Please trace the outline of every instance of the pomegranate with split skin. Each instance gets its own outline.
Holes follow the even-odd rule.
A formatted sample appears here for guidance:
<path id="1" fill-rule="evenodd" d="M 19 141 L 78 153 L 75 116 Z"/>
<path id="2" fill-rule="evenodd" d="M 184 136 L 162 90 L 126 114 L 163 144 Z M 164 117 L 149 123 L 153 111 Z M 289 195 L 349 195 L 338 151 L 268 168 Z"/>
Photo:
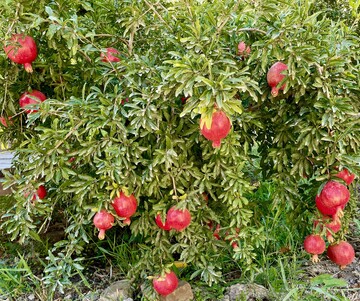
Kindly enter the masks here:
<path id="1" fill-rule="evenodd" d="M 349 169 L 344 168 L 344 169 L 337 173 L 335 176 L 343 180 L 348 185 L 350 185 L 353 181 L 355 178 L 355 174 L 351 174 L 348 170 Z"/>
<path id="2" fill-rule="evenodd" d="M 41 92 L 37 90 L 32 90 L 32 92 L 26 92 L 22 94 L 19 100 L 19 104 L 21 108 L 25 109 L 25 111 L 27 114 L 36 112 L 39 110 L 35 109 L 26 109 L 26 107 L 31 105 L 38 104 L 46 100 L 47 99 L 45 95 Z"/>
<path id="3" fill-rule="evenodd" d="M 101 211 L 96 213 L 93 219 L 93 222 L 95 226 L 99 231 L 98 237 L 101 241 L 102 240 L 105 238 L 105 231 L 111 228 L 113 228 L 112 227 L 114 223 L 114 216 L 110 213 L 105 210 L 101 210 Z"/>
<path id="4" fill-rule="evenodd" d="M 304 241 L 304 248 L 307 253 L 312 254 L 312 259 L 310 260 L 314 263 L 315 263 L 320 261 L 318 257 L 318 255 L 322 254 L 325 251 L 326 247 L 325 241 L 323 239 L 320 235 L 312 234 L 306 237 Z"/>
<path id="5" fill-rule="evenodd" d="M 231 124 L 230 120 L 227 116 L 223 111 L 217 110 L 212 115 L 211 125 L 209 129 L 206 125 L 206 122 L 201 119 L 200 120 L 200 126 L 201 134 L 207 139 L 211 141 L 212 141 L 212 145 L 215 149 L 221 146 L 221 140 L 225 138 L 228 134 L 229 133 L 231 128 Z"/>
<path id="6" fill-rule="evenodd" d="M 340 269 L 343 269 L 348 265 L 353 262 L 353 261 L 355 257 L 355 253 L 354 249 L 351 244 L 345 241 L 342 241 L 338 243 L 333 245 L 330 245 L 327 250 L 327 255 L 331 261 L 332 261 L 338 265 L 339 265 Z"/>
<path id="7" fill-rule="evenodd" d="M 268 85 L 272 88 L 271 91 L 272 96 L 276 97 L 278 94 L 279 90 L 284 90 L 287 84 L 283 84 L 280 88 L 277 87 L 281 81 L 285 78 L 286 75 L 284 73 L 288 68 L 289 67 L 285 64 L 281 62 L 277 62 L 272 65 L 268 71 L 267 75 L 267 79 Z"/>
<path id="8" fill-rule="evenodd" d="M 131 222 L 130 217 L 136 212 L 137 206 L 137 201 L 134 195 L 132 194 L 128 196 L 122 191 L 121 191 L 119 196 L 114 198 L 112 205 L 116 212 L 118 216 L 124 218 L 123 223 L 126 225 L 130 225 Z"/>
<path id="9" fill-rule="evenodd" d="M 14 34 L 10 40 L 4 48 L 5 53 L 10 60 L 16 63 L 24 65 L 26 72 L 32 73 L 33 71 L 31 63 L 37 58 L 37 47 L 35 42 L 33 38 L 29 36 L 22 34 Z"/>
<path id="10" fill-rule="evenodd" d="M 160 213 L 156 215 L 155 220 L 156 223 L 158 227 L 162 229 L 167 231 L 171 230 L 171 228 L 165 218 L 165 222 L 163 223 L 161 218 L 161 214 Z"/>
<path id="11" fill-rule="evenodd" d="M 167 221 L 169 227 L 174 230 L 181 231 L 188 227 L 191 221 L 191 216 L 190 212 L 186 209 L 182 210 L 171 207 L 167 213 L 166 221 Z"/>
<path id="12" fill-rule="evenodd" d="M 106 53 L 102 52 L 101 53 L 100 55 L 102 63 L 103 62 L 107 62 L 105 63 L 114 62 L 120 62 L 120 58 L 117 56 L 121 53 L 118 50 L 112 47 L 108 47 L 110 48 L 106 48 Z"/>
<path id="13" fill-rule="evenodd" d="M 164 274 L 166 275 L 162 276 L 158 276 L 153 279 L 153 287 L 156 292 L 162 296 L 166 296 L 170 294 L 175 291 L 178 286 L 178 279 L 176 275 L 173 271 L 169 272 Z"/>

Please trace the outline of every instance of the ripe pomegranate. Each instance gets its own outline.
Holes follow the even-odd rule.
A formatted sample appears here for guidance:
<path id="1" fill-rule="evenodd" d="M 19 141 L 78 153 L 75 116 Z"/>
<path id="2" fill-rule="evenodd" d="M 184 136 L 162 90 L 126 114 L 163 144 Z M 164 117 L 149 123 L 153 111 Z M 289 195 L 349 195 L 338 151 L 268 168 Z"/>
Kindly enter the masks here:
<path id="1" fill-rule="evenodd" d="M 213 233 L 213 237 L 217 240 L 220 240 L 220 233 L 221 225 L 219 224 L 217 224 L 215 229 Z"/>
<path id="2" fill-rule="evenodd" d="M 205 192 L 203 192 L 202 195 L 202 197 L 206 204 L 208 204 L 209 197 L 207 193 Z"/>
<path id="3" fill-rule="evenodd" d="M 9 124 L 12 124 L 11 117 L 6 117 L 8 118 L 1 116 L 0 118 L 0 122 L 4 127 L 8 127 Z"/>
<path id="4" fill-rule="evenodd" d="M 320 235 L 312 234 L 306 237 L 304 241 L 304 248 L 307 253 L 312 254 L 312 259 L 310 260 L 314 263 L 315 263 L 320 261 L 318 257 L 318 255 L 323 253 L 325 251 L 326 247 L 325 241 L 323 239 Z"/>
<path id="5" fill-rule="evenodd" d="M 127 102 L 129 102 L 129 98 L 126 98 L 121 100 L 121 105 L 123 105 Z"/>
<path id="6" fill-rule="evenodd" d="M 7 127 L 7 122 L 5 118 L 6 117 L 2 117 L 1 115 L 0 120 L 1 124 L 5 127 Z"/>
<path id="7" fill-rule="evenodd" d="M 317 195 L 315 199 L 317 209 L 318 209 L 320 213 L 324 215 L 328 215 L 332 216 L 334 222 L 335 221 L 338 223 L 340 223 L 340 219 L 343 215 L 343 209 L 345 208 L 346 204 L 341 205 L 337 207 L 329 207 L 325 206 L 323 202 L 321 201 L 321 197 Z"/>
<path id="8" fill-rule="evenodd" d="M 4 48 L 4 50 L 9 59 L 14 62 L 19 64 L 23 64 L 26 72 L 32 73 L 33 71 L 31 63 L 37 58 L 37 49 L 36 44 L 33 38 L 29 36 L 25 36 L 24 34 L 14 34 L 10 40 Z"/>
<path id="9" fill-rule="evenodd" d="M 153 280 L 153 286 L 156 292 L 162 296 L 166 296 L 170 294 L 175 291 L 178 286 L 178 279 L 176 275 L 172 270 L 171 272 L 167 273 L 162 277 L 162 276 L 155 277 Z"/>
<path id="10" fill-rule="evenodd" d="M 330 260 L 339 265 L 340 269 L 343 269 L 354 260 L 355 256 L 355 252 L 353 247 L 352 246 L 352 245 L 347 242 L 343 241 L 342 241 L 337 244 L 331 245 L 330 245 L 327 250 L 327 254 Z"/>
<path id="11" fill-rule="evenodd" d="M 341 229 L 341 224 L 340 220 L 333 220 L 328 216 L 324 216 L 323 215 L 322 220 L 315 220 L 314 223 L 314 228 L 318 227 L 319 223 L 320 225 L 320 231 L 322 231 L 325 227 L 326 231 L 326 235 L 327 239 L 331 244 L 334 240 L 332 234 L 339 232 Z"/>
<path id="12" fill-rule="evenodd" d="M 232 242 L 231 245 L 234 250 L 237 250 L 239 247 L 237 243 L 236 242 Z"/>
<path id="13" fill-rule="evenodd" d="M 120 58 L 116 57 L 121 53 L 118 50 L 112 47 L 108 47 L 110 48 L 106 48 L 106 53 L 101 52 L 100 57 L 101 57 L 101 61 L 108 63 L 111 62 L 120 62 Z"/>
<path id="14" fill-rule="evenodd" d="M 168 230 L 167 231 L 171 230 L 171 227 L 169 226 L 167 221 L 165 219 L 165 223 L 162 222 L 160 213 L 155 217 L 155 221 L 158 227 L 164 230 Z"/>
<path id="15" fill-rule="evenodd" d="M 105 238 L 105 231 L 109 229 L 113 226 L 114 222 L 114 216 L 110 213 L 105 210 L 101 210 L 101 211 L 96 213 L 93 219 L 93 222 L 95 226 L 99 231 L 98 237 L 101 241 L 102 240 Z"/>
<path id="16" fill-rule="evenodd" d="M 200 126 L 201 134 L 207 139 L 211 141 L 213 141 L 212 145 L 215 149 L 216 148 L 220 147 L 221 143 L 221 140 L 225 138 L 228 134 L 230 130 L 231 126 L 231 124 L 230 120 L 227 116 L 223 111 L 217 110 L 219 111 L 215 111 L 212 115 L 212 120 L 210 128 L 207 128 L 206 123 L 206 122 L 201 119 L 200 120 Z"/>
<path id="17" fill-rule="evenodd" d="M 325 185 L 316 201 L 316 205 L 321 213 L 327 215 L 333 215 L 333 219 L 336 220 L 343 216 L 343 210 L 349 200 L 350 196 L 349 191 L 346 186 L 338 182 L 334 181 L 328 181 Z"/>
<path id="18" fill-rule="evenodd" d="M 40 185 L 37 190 L 36 193 L 37 197 L 40 199 L 44 199 L 47 195 L 47 191 L 44 185 Z"/>
<path id="19" fill-rule="evenodd" d="M 36 191 L 37 192 L 32 192 L 28 191 L 24 192 L 24 196 L 25 198 L 29 197 L 30 194 L 32 194 L 31 202 L 34 206 L 37 199 L 44 199 L 47 195 L 47 191 L 44 185 L 40 185 Z"/>
<path id="20" fill-rule="evenodd" d="M 177 209 L 173 207 L 168 210 L 166 220 L 169 226 L 170 227 L 178 231 L 181 231 L 188 227 L 191 221 L 191 216 L 190 212 L 186 209 L 183 210 Z"/>
<path id="21" fill-rule="evenodd" d="M 329 207 L 325 206 L 323 202 L 322 203 L 321 198 L 318 194 L 315 198 L 316 206 L 319 211 L 324 215 L 329 215 L 334 217 L 335 215 L 337 216 L 339 212 L 340 208 L 342 211 L 345 207 L 345 205 L 341 205 L 340 207 Z"/>
<path id="22" fill-rule="evenodd" d="M 325 206 L 330 207 L 336 207 L 340 205 L 346 204 L 349 201 L 350 195 L 349 191 L 346 186 L 338 182 L 334 181 L 330 181 L 325 184 L 320 194 L 321 200 L 324 204 Z"/>
<path id="23" fill-rule="evenodd" d="M 355 174 L 349 174 L 351 173 L 347 170 L 349 169 L 344 168 L 344 169 L 335 175 L 337 177 L 345 181 L 346 184 L 349 185 L 352 183 L 355 177 Z"/>
<path id="24" fill-rule="evenodd" d="M 41 92 L 36 90 L 32 90 L 32 92 L 26 92 L 22 94 L 19 100 L 19 104 L 21 108 L 26 108 L 27 106 L 37 104 L 42 102 L 46 100 L 46 96 Z M 27 114 L 39 111 L 35 109 L 26 110 L 25 111 Z"/>
<path id="25" fill-rule="evenodd" d="M 226 231 L 224 239 L 226 241 L 230 241 L 231 245 L 234 248 L 232 249 L 236 249 L 239 248 L 237 243 L 235 239 L 237 239 L 239 235 L 240 229 L 241 228 L 235 228 L 235 233 L 236 231 L 235 235 L 234 235 L 228 231 Z"/>
<path id="26" fill-rule="evenodd" d="M 246 42 L 241 41 L 241 43 L 240 41 L 237 47 L 238 49 L 238 55 L 243 57 L 241 58 L 243 58 L 249 55 L 251 51 L 251 50 L 250 46 L 248 46 L 244 43 Z"/>
<path id="27" fill-rule="evenodd" d="M 119 197 L 115 197 L 113 201 L 112 205 L 116 212 L 119 217 L 122 217 L 126 219 L 122 222 L 126 225 L 130 225 L 131 222 L 130 217 L 136 212 L 137 206 L 137 201 L 134 195 L 132 194 L 128 196 L 127 197 L 123 191 L 121 191 Z"/>
<path id="28" fill-rule="evenodd" d="M 284 90 L 287 84 L 283 84 L 280 88 L 277 88 L 278 84 L 285 78 L 285 76 L 282 72 L 288 69 L 287 65 L 281 62 L 277 62 L 272 65 L 268 71 L 267 76 L 267 80 L 268 84 L 272 89 L 271 88 L 271 93 L 275 98 L 278 94 L 279 90 Z"/>
<path id="29" fill-rule="evenodd" d="M 186 103 L 189 98 L 190 97 L 186 97 L 185 96 L 181 97 L 181 103 L 184 104 Z"/>

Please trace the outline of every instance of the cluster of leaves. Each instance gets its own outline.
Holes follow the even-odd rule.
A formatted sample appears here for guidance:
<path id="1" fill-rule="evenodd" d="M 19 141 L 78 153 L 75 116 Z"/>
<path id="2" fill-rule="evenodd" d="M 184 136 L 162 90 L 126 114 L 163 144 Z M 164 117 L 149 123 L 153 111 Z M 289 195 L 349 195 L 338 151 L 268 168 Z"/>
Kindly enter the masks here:
<path id="1" fill-rule="evenodd" d="M 346 24 L 330 20 L 323 11 L 315 11 L 314 1 L 212 1 L 121 1 L 99 0 L 90 2 L 76 1 L 40 1 L 35 4 L 10 1 L 0 4 L 2 45 L 14 32 L 24 32 L 35 38 L 39 51 L 33 74 L 26 74 L 21 67 L 10 62 L 4 53 L 0 53 L 0 94 L 1 116 L 12 116 L 12 124 L 4 129 L 0 141 L 11 144 L 17 155 L 13 171 L 7 174 L 7 184 L 15 189 L 16 205 L 6 214 L 2 227 L 22 242 L 29 236 L 36 238 L 55 219 L 61 219 L 66 226 L 66 240 L 55 244 L 56 257 L 50 252 L 48 274 L 57 270 L 58 261 L 72 264 L 71 257 L 78 256 L 94 234 L 91 222 L 94 212 L 103 208 L 110 210 L 112 197 L 123 188 L 138 197 L 139 207 L 130 227 L 132 236 L 137 237 L 142 255 L 131 273 L 145 277 L 159 272 L 177 259 L 195 265 L 194 277 L 199 275 L 210 284 L 221 276 L 221 267 L 216 258 L 229 243 L 215 240 L 208 222 L 219 223 L 238 246 L 232 255 L 241 262 L 244 271 L 254 269 L 255 250 L 264 244 L 265 237 L 259 222 L 256 200 L 247 198 L 256 187 L 254 180 L 254 161 L 258 162 L 256 180 L 265 178 L 276 183 L 274 206 L 285 204 L 299 212 L 314 191 L 302 196 L 299 180 L 307 176 L 313 183 L 328 177 L 334 166 L 347 166 L 352 172 L 359 173 L 359 95 L 360 73 L 357 67 L 360 59 L 359 38 Z M 232 121 L 232 130 L 217 151 L 199 133 L 199 118 L 211 115 L 214 105 L 226 112 Z M 155 225 L 154 218 L 159 211 L 163 214 L 173 205 L 188 209 L 192 215 L 192 224 L 182 233 L 162 231 Z M 274 99 L 266 81 L 266 71 L 275 61 L 284 61 L 289 67 L 285 91 Z M 18 108 L 18 97 L 29 89 L 41 90 L 48 98 L 37 113 L 27 115 Z M 33 204 L 30 197 L 24 197 L 24 192 L 35 189 L 41 183 L 49 189 L 48 197 Z M 120 52 L 121 63 L 101 62 L 100 55 L 108 47 L 116 47 Z M 251 46 L 251 55 L 245 58 L 237 55 L 236 48 L 240 40 Z M 211 196 L 207 204 L 203 198 L 203 192 Z M 47 278 L 54 287 L 61 285 L 61 281 L 52 282 Z"/>

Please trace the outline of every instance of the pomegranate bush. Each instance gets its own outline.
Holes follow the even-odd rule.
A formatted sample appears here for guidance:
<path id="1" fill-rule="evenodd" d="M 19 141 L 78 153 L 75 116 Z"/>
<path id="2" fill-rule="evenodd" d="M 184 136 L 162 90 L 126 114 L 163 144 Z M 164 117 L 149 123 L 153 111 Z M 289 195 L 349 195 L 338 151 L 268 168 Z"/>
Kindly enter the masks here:
<path id="1" fill-rule="evenodd" d="M 0 55 L 0 96 L 1 120 L 12 120 L 2 127 L 1 142 L 9 144 L 16 153 L 14 170 L 6 172 L 6 186 L 13 189 L 16 202 L 3 219 L 2 226 L 14 240 L 36 239 L 55 220 L 64 221 L 67 237 L 53 246 L 44 278 L 55 288 L 70 282 L 68 276 L 77 267 L 86 244 L 98 241 L 98 229 L 108 237 L 116 237 L 127 231 L 138 244 L 141 256 L 128 275 L 133 279 L 143 279 L 151 286 L 148 276 L 165 275 L 176 261 L 186 262 L 192 269 L 192 278 L 198 277 L 210 284 L 221 279 L 221 253 L 228 252 L 247 274 L 257 270 L 257 256 L 267 240 L 262 226 L 261 205 L 253 194 L 265 179 L 276 187 L 272 207 L 290 215 L 300 229 L 316 212 L 315 197 L 320 184 L 329 181 L 345 167 L 351 174 L 359 175 L 359 129 L 359 53 L 358 32 L 341 22 L 333 22 L 310 1 L 299 11 L 300 0 L 286 4 L 273 0 L 259 2 L 231 1 L 166 1 L 155 3 L 144 1 L 109 1 L 104 6 L 101 0 L 90 2 L 60 0 L 49 4 L 19 4 L 16 10 L 1 5 L 1 41 L 6 48 L 15 33 L 31 36 L 37 45 L 37 58 L 31 61 L 33 73 L 28 73 L 19 65 L 31 62 L 14 62 L 4 50 Z M 46 94 L 46 101 L 40 97 L 28 115 L 19 101 L 24 91 L 36 91 Z M 355 198 L 350 198 L 346 207 L 343 199 L 330 200 L 338 205 L 332 215 L 344 210 L 346 218 L 350 218 Z M 25 191 L 36 191 L 40 184 L 46 186 L 47 196 L 31 205 L 31 198 L 24 197 Z M 108 212 L 107 222 L 98 224 L 95 215 Z M 285 65 L 272 75 L 268 73 L 277 61 Z M 59 273 L 60 263 L 69 266 L 69 273 Z M 328 207 L 320 194 L 319 204 Z M 4 20 L 15 20 L 11 25 Z"/>

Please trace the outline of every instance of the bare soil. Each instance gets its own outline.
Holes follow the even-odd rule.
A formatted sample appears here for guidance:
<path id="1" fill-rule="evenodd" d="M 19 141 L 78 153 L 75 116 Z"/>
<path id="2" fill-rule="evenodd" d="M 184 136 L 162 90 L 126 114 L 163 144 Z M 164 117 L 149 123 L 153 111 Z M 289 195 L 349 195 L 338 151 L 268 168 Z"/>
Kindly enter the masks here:
<path id="1" fill-rule="evenodd" d="M 349 237 L 347 241 L 354 247 L 355 251 L 355 259 L 352 263 L 342 270 L 336 265 L 327 258 L 326 255 L 322 255 L 320 263 L 312 264 L 310 260 L 306 263 L 304 268 L 309 277 L 311 278 L 321 274 L 330 274 L 335 278 L 344 279 L 348 283 L 348 287 L 344 289 L 344 293 L 349 300 L 354 301 L 360 301 L 360 237 L 356 233 L 360 230 L 355 230 L 355 226 L 351 227 L 353 234 Z"/>

